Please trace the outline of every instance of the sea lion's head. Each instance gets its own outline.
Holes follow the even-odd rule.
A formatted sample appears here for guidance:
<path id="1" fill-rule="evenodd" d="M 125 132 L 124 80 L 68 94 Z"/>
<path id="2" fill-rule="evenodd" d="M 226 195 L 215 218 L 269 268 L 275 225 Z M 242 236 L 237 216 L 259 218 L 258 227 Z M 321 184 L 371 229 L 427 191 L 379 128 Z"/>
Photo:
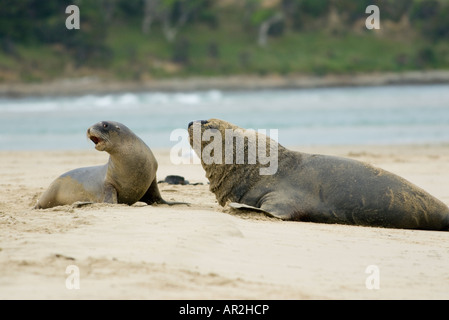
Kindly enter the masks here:
<path id="1" fill-rule="evenodd" d="M 189 138 L 190 144 L 196 153 L 202 160 L 203 165 L 208 165 L 207 161 L 204 161 L 206 157 L 201 155 L 205 155 L 204 152 L 209 152 L 209 155 L 213 155 L 216 165 L 220 162 L 224 163 L 225 153 L 220 151 L 224 151 L 224 140 L 226 136 L 226 130 L 236 130 L 240 129 L 239 127 L 223 120 L 217 119 L 210 119 L 208 120 L 201 120 L 190 122 L 188 126 Z M 211 150 L 212 144 L 216 146 L 215 150 Z"/>
<path id="2" fill-rule="evenodd" d="M 244 191 L 244 183 L 251 183 L 259 179 L 261 175 L 271 175 L 276 173 L 278 162 L 278 143 L 265 135 L 254 130 L 246 129 L 241 128 L 224 120 L 216 119 L 210 119 L 191 122 L 188 127 L 190 145 L 201 160 L 201 163 L 206 172 L 206 176 L 210 182 L 210 190 L 215 193 L 220 204 L 222 205 L 228 200 L 237 201 Z"/>
<path id="3" fill-rule="evenodd" d="M 112 121 L 102 121 L 91 126 L 87 131 L 87 136 L 95 145 L 95 149 L 101 151 L 105 151 L 109 153 L 118 145 L 117 142 L 122 142 L 132 132 L 124 125 L 120 123 Z"/>

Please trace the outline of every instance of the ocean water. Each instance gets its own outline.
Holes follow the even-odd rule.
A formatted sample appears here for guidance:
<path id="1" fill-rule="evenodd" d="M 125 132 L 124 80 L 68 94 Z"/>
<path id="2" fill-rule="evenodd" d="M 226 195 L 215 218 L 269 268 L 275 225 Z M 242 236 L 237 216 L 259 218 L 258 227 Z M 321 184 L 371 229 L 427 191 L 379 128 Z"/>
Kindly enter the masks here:
<path id="1" fill-rule="evenodd" d="M 197 119 L 221 118 L 244 128 L 278 130 L 278 141 L 285 146 L 402 144 L 425 143 L 449 143 L 449 85 L 414 85 L 409 86 L 359 87 L 248 91 L 221 91 L 217 90 L 173 93 L 158 92 L 127 93 L 68 97 L 0 98 L 0 150 L 64 150 L 93 148 L 93 143 L 86 138 L 86 130 L 90 125 L 103 120 L 113 120 L 125 124 L 138 135 L 152 148 L 171 148 L 180 140 L 171 141 L 170 136 L 175 129 L 186 129 L 189 122 Z"/>

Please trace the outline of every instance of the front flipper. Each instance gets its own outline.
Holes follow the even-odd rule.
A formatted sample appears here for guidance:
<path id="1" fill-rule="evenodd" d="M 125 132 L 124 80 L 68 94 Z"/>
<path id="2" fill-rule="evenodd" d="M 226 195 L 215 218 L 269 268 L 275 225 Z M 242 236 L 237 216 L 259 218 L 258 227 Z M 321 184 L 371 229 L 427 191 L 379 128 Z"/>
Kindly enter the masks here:
<path id="1" fill-rule="evenodd" d="M 267 202 L 263 203 L 261 207 L 256 207 L 244 204 L 232 202 L 227 205 L 235 209 L 247 209 L 256 211 L 261 212 L 269 216 L 277 218 L 284 220 L 300 220 L 295 215 L 295 213 L 298 213 L 294 206 L 288 203 L 271 203 Z"/>
<path id="2" fill-rule="evenodd" d="M 116 204 L 118 203 L 117 191 L 114 186 L 113 186 L 110 184 L 106 184 L 105 187 L 105 193 L 104 197 L 103 202 L 107 203 Z"/>
<path id="3" fill-rule="evenodd" d="M 286 216 L 279 213 L 275 210 L 270 210 L 264 207 L 260 208 L 244 204 L 232 202 L 228 204 L 228 206 L 234 209 L 241 210 L 251 210 L 255 211 L 260 212 L 270 217 L 276 218 L 284 220 L 289 220 Z"/>
<path id="4" fill-rule="evenodd" d="M 310 221 L 310 210 L 306 209 L 303 203 L 299 202 L 285 200 L 283 201 L 279 201 L 273 202 L 267 201 L 263 203 L 261 207 L 264 211 L 268 212 L 275 217 L 288 221 Z"/>
<path id="5" fill-rule="evenodd" d="M 228 206 L 234 209 L 244 209 L 257 211 L 274 217 L 271 213 L 264 210 L 260 208 L 244 204 L 240 203 L 232 202 L 228 204 Z"/>
<path id="6" fill-rule="evenodd" d="M 169 202 L 164 200 L 161 196 L 160 192 L 158 188 L 157 179 L 155 178 L 146 192 L 139 201 L 144 202 L 150 205 L 153 204 L 164 204 L 171 205 L 184 204 L 189 205 L 189 203 L 181 202 Z"/>

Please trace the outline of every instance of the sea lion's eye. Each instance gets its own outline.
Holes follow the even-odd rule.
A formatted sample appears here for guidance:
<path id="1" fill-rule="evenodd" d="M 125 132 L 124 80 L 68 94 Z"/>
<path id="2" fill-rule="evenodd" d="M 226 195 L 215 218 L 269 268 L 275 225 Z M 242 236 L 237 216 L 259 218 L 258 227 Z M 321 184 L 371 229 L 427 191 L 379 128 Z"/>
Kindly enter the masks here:
<path id="1" fill-rule="evenodd" d="M 106 124 L 105 122 L 103 125 L 103 128 L 107 128 L 108 126 L 107 122 Z"/>

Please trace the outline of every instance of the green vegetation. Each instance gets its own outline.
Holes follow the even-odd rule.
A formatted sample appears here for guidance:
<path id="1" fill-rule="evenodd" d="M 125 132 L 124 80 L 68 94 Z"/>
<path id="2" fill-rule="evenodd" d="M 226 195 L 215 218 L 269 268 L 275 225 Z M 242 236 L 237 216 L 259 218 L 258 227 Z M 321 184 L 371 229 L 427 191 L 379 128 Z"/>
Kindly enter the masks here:
<path id="1" fill-rule="evenodd" d="M 281 75 L 310 74 L 315 75 L 434 69 L 449 69 L 449 2 L 435 0 L 221 0 L 16 0 L 1 0 L 0 5 L 0 82 L 36 82 L 67 77 L 94 76 L 123 80 L 143 80 L 154 78 L 197 76 L 220 76 L 245 74 L 260 75 L 277 74 Z M 368 30 L 365 26 L 366 6 L 376 4 L 380 8 L 381 30 Z M 66 15 L 65 8 L 71 4 L 77 4 L 80 10 L 81 30 L 68 30 L 65 26 Z"/>

